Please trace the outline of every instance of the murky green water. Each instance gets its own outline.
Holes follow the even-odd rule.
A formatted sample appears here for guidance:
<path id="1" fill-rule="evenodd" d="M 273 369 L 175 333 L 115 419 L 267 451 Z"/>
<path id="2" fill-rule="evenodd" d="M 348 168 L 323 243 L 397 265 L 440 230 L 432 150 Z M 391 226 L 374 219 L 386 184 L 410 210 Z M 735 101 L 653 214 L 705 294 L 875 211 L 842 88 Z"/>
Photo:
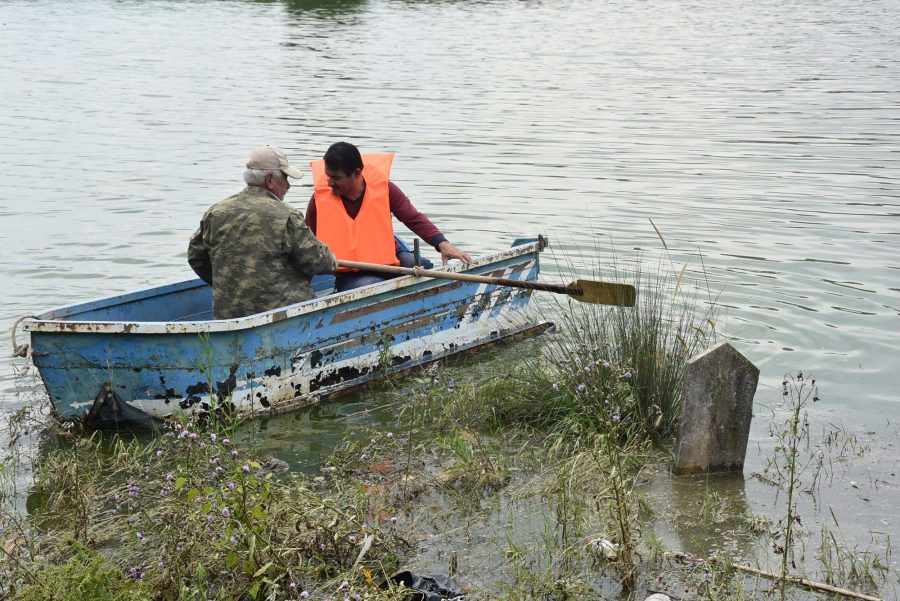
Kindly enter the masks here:
<path id="1" fill-rule="evenodd" d="M 15 317 L 53 306 L 193 276 L 185 262 L 186 241 L 207 206 L 238 189 L 248 148 L 265 142 L 280 145 L 295 159 L 316 159 L 333 140 L 348 139 L 371 151 L 397 151 L 393 178 L 456 244 L 476 254 L 501 250 L 517 235 L 547 233 L 562 257 L 609 263 L 609 238 L 624 257 L 641 248 L 652 264 L 661 245 L 649 219 L 662 231 L 677 269 L 687 260 L 692 278 L 706 278 L 725 307 L 720 325 L 736 346 L 763 369 L 758 400 L 777 405 L 781 375 L 801 369 L 818 377 L 823 399 L 810 410 L 820 431 L 829 421 L 869 439 L 873 452 L 828 487 L 861 537 L 871 528 L 899 534 L 896 432 L 900 403 L 894 377 L 900 356 L 900 61 L 896 3 L 891 0 L 803 2 L 520 2 L 306 1 L 260 2 L 41 0 L 0 3 L 0 250 L 0 330 L 8 332 Z M 312 467 L 370 401 L 364 397 L 258 426 L 277 452 Z M 15 366 L 5 355 L 0 364 L 0 407 L 13 410 L 31 397 L 16 395 Z M 758 469 L 771 447 L 761 409 L 754 424 L 751 469 Z M 765 510 L 772 491 L 750 479 L 741 493 L 756 510 Z M 312 183 L 308 179 L 291 190 L 288 201 L 305 208 Z M 557 277 L 548 256 L 545 279 Z"/>

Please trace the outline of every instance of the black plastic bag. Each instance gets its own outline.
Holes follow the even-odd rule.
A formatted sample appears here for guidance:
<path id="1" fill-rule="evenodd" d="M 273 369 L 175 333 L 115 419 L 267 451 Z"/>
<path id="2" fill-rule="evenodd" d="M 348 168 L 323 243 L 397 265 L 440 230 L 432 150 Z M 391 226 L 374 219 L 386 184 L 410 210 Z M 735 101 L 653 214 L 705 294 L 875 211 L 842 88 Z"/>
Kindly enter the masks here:
<path id="1" fill-rule="evenodd" d="M 428 575 L 415 575 L 408 571 L 403 571 L 391 577 L 389 581 L 382 583 L 380 589 L 387 589 L 391 582 L 395 585 L 403 585 L 407 588 L 413 590 L 405 597 L 410 601 L 440 601 L 446 599 L 463 599 L 465 595 L 455 590 L 456 586 L 450 577 L 442 574 Z"/>
<path id="2" fill-rule="evenodd" d="M 98 393 L 91 408 L 81 424 L 85 431 L 106 430 L 134 432 L 143 432 L 161 429 L 163 425 L 162 421 L 123 401 L 115 392 L 109 383 L 105 383 Z"/>

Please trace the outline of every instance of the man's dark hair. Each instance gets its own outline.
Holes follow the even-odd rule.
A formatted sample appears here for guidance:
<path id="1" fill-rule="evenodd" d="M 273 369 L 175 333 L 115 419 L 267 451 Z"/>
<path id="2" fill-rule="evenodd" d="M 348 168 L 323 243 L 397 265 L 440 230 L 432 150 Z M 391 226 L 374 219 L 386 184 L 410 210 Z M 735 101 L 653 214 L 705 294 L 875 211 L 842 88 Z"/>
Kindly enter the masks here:
<path id="1" fill-rule="evenodd" d="M 363 166 L 361 155 L 357 147 L 350 143 L 342 141 L 332 144 L 328 149 L 324 156 L 325 165 L 331 170 L 339 170 L 347 175 L 351 175 L 356 169 L 362 170 Z"/>

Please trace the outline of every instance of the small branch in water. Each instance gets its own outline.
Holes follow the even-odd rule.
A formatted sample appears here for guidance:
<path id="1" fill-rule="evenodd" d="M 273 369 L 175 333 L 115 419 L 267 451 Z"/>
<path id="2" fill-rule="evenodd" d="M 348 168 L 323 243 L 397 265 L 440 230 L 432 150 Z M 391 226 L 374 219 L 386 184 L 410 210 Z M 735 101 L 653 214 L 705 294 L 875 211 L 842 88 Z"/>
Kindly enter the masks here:
<path id="1" fill-rule="evenodd" d="M 687 563 L 701 564 L 706 563 L 717 563 L 728 566 L 737 571 L 769 579 L 775 582 L 782 580 L 782 576 L 778 574 L 761 570 L 747 566 L 726 562 L 716 558 L 709 558 L 705 559 L 694 557 L 678 552 L 670 552 L 665 555 L 673 559 Z M 786 581 L 792 584 L 814 590 L 827 592 L 849 598 L 867 601 L 884 601 L 880 598 L 838 587 L 797 577 L 786 577 Z"/>

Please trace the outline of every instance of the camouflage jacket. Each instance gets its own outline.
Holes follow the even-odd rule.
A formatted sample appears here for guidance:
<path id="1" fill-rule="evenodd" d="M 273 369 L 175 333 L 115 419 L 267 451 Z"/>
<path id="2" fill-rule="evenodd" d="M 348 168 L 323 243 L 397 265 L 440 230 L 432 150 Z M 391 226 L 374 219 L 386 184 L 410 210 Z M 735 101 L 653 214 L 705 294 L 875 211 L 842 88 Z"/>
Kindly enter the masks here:
<path id="1" fill-rule="evenodd" d="M 333 273 L 336 268 L 336 259 L 327 247 L 319 241 L 305 224 L 302 212 L 287 205 L 263 188 L 248 185 L 244 190 L 215 204 L 206 211 L 198 229 L 191 237 L 188 249 L 188 262 L 197 275 L 213 286 L 213 315 L 215 319 L 226 319 L 244 316 L 311 299 L 315 296 L 308 279 L 315 274 Z"/>

